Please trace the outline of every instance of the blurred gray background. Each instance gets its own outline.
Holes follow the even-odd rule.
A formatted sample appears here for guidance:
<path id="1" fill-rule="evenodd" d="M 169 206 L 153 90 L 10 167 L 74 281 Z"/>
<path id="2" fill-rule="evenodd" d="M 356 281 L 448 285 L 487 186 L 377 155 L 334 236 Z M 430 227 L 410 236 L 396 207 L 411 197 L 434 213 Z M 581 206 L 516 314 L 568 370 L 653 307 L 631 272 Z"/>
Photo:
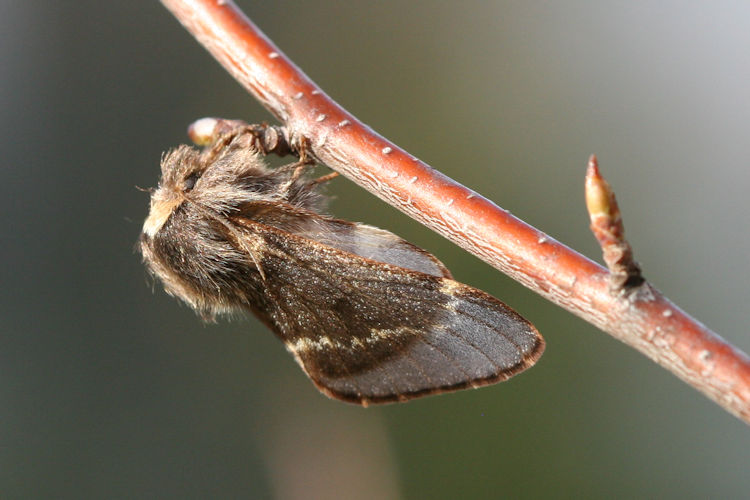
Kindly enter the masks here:
<path id="1" fill-rule="evenodd" d="M 288 498 L 693 497 L 737 498 L 748 495 L 749 428 L 668 373 L 605 334 L 542 299 L 343 179 L 332 182 L 333 214 L 387 228 L 437 254 L 459 279 L 498 296 L 533 321 L 548 340 L 547 352 L 535 368 L 506 383 L 483 389 L 364 410 L 321 397 L 272 334 L 252 318 L 204 326 L 192 312 L 149 284 L 134 245 L 147 210 L 147 195 L 134 187 L 156 185 L 160 152 L 185 141 L 185 127 L 206 114 L 257 121 L 271 119 L 157 2 L 85 2 L 0 2 L 0 135 L 4 144 L 0 190 L 3 216 L 0 317 L 0 495 L 4 498 Z M 745 351 L 750 350 L 747 322 L 750 279 L 747 194 L 750 187 L 750 4 L 746 2 L 332 2 L 240 2 L 247 14 L 328 93 L 372 127 L 416 155 L 568 245 L 600 261 L 599 251 L 589 231 L 582 193 L 587 156 L 594 151 L 618 195 L 629 237 L 648 277 L 674 301 Z"/>

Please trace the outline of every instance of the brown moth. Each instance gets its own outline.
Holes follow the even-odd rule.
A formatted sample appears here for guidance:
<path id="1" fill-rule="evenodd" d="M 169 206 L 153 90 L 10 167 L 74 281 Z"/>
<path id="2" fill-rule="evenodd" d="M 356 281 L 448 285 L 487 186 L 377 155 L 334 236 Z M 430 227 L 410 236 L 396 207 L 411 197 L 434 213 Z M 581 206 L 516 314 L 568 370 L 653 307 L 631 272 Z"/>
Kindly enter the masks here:
<path id="1" fill-rule="evenodd" d="M 254 135 L 241 127 L 214 137 L 203 151 L 183 145 L 162 156 L 160 184 L 151 194 L 150 211 L 138 243 L 148 269 L 162 281 L 167 292 L 187 303 L 205 319 L 236 311 L 251 311 L 277 334 L 318 389 L 328 396 L 361 405 L 392 402 L 503 381 L 534 364 L 544 351 L 544 340 L 530 323 L 497 299 L 481 291 L 453 280 L 449 271 L 434 256 L 382 229 L 333 218 L 320 213 L 325 200 L 319 191 L 320 182 L 306 178 L 299 164 L 273 169 L 267 167 Z"/>

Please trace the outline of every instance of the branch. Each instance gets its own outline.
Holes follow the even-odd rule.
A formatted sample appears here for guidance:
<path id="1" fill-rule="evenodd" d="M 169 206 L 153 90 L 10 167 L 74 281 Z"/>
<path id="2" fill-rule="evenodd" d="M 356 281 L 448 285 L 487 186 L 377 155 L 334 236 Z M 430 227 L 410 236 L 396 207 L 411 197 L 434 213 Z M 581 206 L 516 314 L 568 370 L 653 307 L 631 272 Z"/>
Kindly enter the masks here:
<path id="1" fill-rule="evenodd" d="M 750 359 L 676 306 L 641 278 L 629 282 L 633 269 L 630 255 L 626 256 L 625 267 L 614 267 L 614 274 L 515 217 L 476 193 L 448 178 L 368 128 L 327 96 L 303 73 L 229 0 L 161 0 L 164 4 L 207 50 L 257 99 L 287 127 L 291 144 L 307 141 L 310 154 L 320 161 L 541 295 L 598 327 L 652 359 L 735 415 L 750 424 Z M 592 217 L 606 211 L 604 224 L 618 232 L 615 212 L 610 202 L 591 211 Z M 590 199 L 603 184 L 594 162 L 595 173 L 588 173 L 593 183 L 586 196 Z M 600 240 L 606 255 L 608 250 L 622 251 L 623 239 L 613 243 Z M 603 192 L 607 201 L 611 192 L 608 187 Z M 630 287 L 629 293 L 623 293 L 623 286 Z"/>

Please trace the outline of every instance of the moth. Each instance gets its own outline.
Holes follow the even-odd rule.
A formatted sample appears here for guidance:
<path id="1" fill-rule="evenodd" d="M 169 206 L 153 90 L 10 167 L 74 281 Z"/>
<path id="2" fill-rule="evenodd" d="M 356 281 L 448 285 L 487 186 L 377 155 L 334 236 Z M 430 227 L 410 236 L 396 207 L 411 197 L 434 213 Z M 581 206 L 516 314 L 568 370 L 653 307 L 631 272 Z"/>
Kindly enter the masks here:
<path id="1" fill-rule="evenodd" d="M 183 144 L 162 156 L 160 185 L 151 193 L 150 210 L 138 242 L 146 267 L 162 282 L 167 293 L 184 301 L 206 320 L 237 311 L 251 311 L 278 336 L 317 388 L 327 396 L 360 405 L 394 402 L 503 381 L 533 365 L 544 351 L 544 341 L 534 326 L 502 302 L 484 292 L 453 280 L 449 271 L 436 257 L 387 231 L 325 215 L 320 179 L 310 179 L 307 167 L 299 163 L 274 169 L 268 168 L 256 134 L 244 126 L 227 127 L 210 137 L 203 151 Z"/>

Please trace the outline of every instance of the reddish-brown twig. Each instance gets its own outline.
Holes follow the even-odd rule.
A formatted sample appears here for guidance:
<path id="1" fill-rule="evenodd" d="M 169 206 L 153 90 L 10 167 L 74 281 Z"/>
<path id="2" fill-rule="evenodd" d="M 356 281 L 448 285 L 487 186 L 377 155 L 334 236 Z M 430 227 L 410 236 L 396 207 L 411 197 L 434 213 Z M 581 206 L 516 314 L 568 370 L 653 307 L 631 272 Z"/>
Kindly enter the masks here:
<path id="1" fill-rule="evenodd" d="M 369 129 L 328 97 L 292 63 L 229 0 L 161 0 L 180 21 L 228 71 L 287 127 L 292 142 L 306 140 L 314 157 L 543 296 L 574 313 L 648 356 L 705 394 L 733 414 L 750 423 L 750 359 L 678 308 L 647 283 L 640 284 L 639 293 L 630 295 L 613 293 L 610 287 L 610 272 L 511 215 L 483 197 L 446 177 Z"/>

